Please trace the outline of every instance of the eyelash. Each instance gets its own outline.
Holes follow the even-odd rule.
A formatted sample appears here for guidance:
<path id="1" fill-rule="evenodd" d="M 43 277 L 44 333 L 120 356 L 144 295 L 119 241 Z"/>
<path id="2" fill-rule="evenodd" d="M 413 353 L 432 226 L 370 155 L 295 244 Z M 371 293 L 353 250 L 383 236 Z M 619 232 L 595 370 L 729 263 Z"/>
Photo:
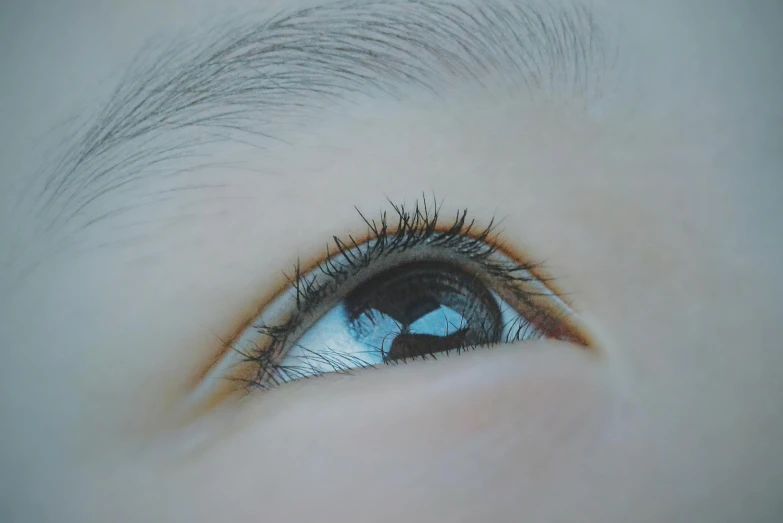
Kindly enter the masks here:
<path id="1" fill-rule="evenodd" d="M 359 243 L 349 234 L 347 242 L 333 236 L 333 248 L 327 246 L 325 259 L 304 275 L 298 259 L 292 276 L 285 275 L 295 292 L 296 307 L 291 317 L 278 325 L 257 324 L 253 326 L 257 333 L 269 341 L 262 346 L 253 344 L 252 349 L 233 347 L 242 356 L 242 363 L 253 365 L 254 369 L 246 383 L 248 389 L 267 389 L 293 379 L 322 376 L 324 372 L 301 372 L 301 364 L 296 367 L 281 365 L 289 341 L 308 319 L 327 301 L 335 296 L 346 283 L 385 257 L 424 245 L 439 250 L 447 250 L 454 256 L 461 257 L 478 266 L 484 275 L 513 292 L 515 298 L 535 308 L 529 300 L 534 297 L 552 294 L 522 288 L 520 284 L 534 282 L 546 283 L 550 280 L 531 276 L 543 266 L 539 263 L 522 264 L 506 260 L 494 259 L 498 251 L 500 223 L 493 217 L 487 226 L 475 233 L 476 220 L 468 218 L 468 209 L 460 209 L 444 228 L 441 212 L 442 203 L 422 197 L 421 202 L 416 201 L 410 211 L 404 204 L 395 204 L 390 201 L 394 223 L 390 225 L 387 212 L 382 212 L 379 221 L 370 220 L 356 207 L 358 214 L 367 226 L 367 240 Z M 340 358 L 351 358 L 327 349 L 317 356 L 320 362 L 327 362 L 335 373 L 350 373 L 356 368 L 373 367 L 366 364 L 341 365 Z M 519 327 L 516 336 L 527 332 L 533 321 Z M 405 358 L 384 364 L 406 363 Z M 551 311 L 546 322 L 556 322 L 559 318 L 551 318 Z M 460 348 L 458 352 L 477 348 L 469 346 Z"/>

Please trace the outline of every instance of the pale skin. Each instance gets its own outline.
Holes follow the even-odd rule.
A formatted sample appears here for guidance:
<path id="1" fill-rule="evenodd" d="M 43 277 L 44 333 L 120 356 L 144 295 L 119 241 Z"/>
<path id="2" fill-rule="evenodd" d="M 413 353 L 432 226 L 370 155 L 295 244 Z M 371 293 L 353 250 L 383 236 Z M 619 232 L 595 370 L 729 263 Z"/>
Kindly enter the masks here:
<path id="1" fill-rule="evenodd" d="M 214 165 L 193 173 L 188 183 L 214 185 L 91 225 L 78 233 L 84 249 L 51 250 L 62 241 L 40 227 L 24 181 L 44 167 L 42 144 L 62 141 L 62 119 L 108 96 L 128 62 L 150 38 L 203 30 L 218 18 L 259 8 L 251 1 L 181 3 L 168 0 L 107 7 L 95 1 L 41 10 L 23 2 L 3 8 L 2 150 L 0 235 L 4 244 L 0 320 L 1 520 L 6 521 L 364 521 L 540 521 L 661 522 L 780 521 L 783 460 L 782 306 L 783 210 L 780 205 L 783 77 L 777 64 L 783 8 L 773 3 L 600 1 L 593 6 L 615 54 L 587 99 L 563 92 L 484 88 L 455 81 L 437 97 L 414 92 L 403 99 L 348 97 L 339 110 L 312 115 L 315 123 L 290 125 L 283 140 L 248 146 L 232 142 L 205 149 Z M 316 259 L 330 238 L 363 230 L 354 205 L 373 217 L 391 201 L 413 201 L 424 192 L 444 199 L 447 212 L 466 206 L 479 222 L 503 216 L 503 241 L 541 260 L 596 339 L 596 353 L 554 340 L 522 341 L 441 359 L 313 379 L 226 399 L 193 415 L 186 410 L 188 395 L 229 338 L 285 283 L 282 275 L 298 257 Z M 137 190 L 149 193 L 171 187 L 151 176 Z M 99 202 L 103 209 L 120 208 L 126 196 L 119 192 Z"/>

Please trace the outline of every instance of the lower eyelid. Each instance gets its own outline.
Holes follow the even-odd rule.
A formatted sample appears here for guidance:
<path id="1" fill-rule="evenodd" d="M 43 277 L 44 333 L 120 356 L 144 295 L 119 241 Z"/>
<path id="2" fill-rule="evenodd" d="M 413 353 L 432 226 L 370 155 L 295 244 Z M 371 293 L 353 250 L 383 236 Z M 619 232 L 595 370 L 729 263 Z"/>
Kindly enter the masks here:
<path id="1" fill-rule="evenodd" d="M 252 378 L 252 369 L 248 368 L 244 378 L 240 375 L 236 376 L 234 380 L 219 379 L 208 386 L 212 389 L 208 394 L 204 393 L 199 397 L 198 393 L 192 395 L 193 400 L 186 405 L 187 419 L 194 419 L 222 404 L 232 397 L 240 399 L 246 395 L 245 380 Z M 542 344 L 562 346 L 567 344 L 556 340 L 540 340 L 538 341 L 522 341 L 502 347 L 503 350 L 522 350 L 517 344 L 525 344 L 524 348 L 525 352 L 535 351 L 537 346 Z M 595 355 L 599 354 L 598 346 L 592 337 L 583 336 L 576 344 L 588 349 L 587 353 Z M 286 390 L 291 392 L 299 390 L 308 395 L 311 386 L 319 386 L 312 380 L 306 380 L 291 388 L 292 382 Z M 571 316 L 568 323 L 580 333 L 589 333 L 588 327 L 576 316 Z M 459 357 L 467 357 L 471 359 L 487 357 L 485 352 L 501 349 L 501 347 L 479 349 L 475 354 L 469 353 Z M 449 373 L 450 364 L 447 362 L 458 358 L 447 358 L 438 365 L 445 365 L 441 372 Z M 568 343 L 567 350 L 573 352 L 575 347 Z M 392 371 L 388 379 L 395 379 L 396 372 Z M 377 379 L 382 375 L 374 375 L 371 379 Z M 342 379 L 337 376 L 332 376 L 331 379 Z M 212 369 L 213 373 L 218 369 Z M 330 378 L 327 374 L 324 378 Z"/>
<path id="2" fill-rule="evenodd" d="M 290 441 L 292 425 L 303 427 L 316 424 L 321 438 L 329 438 L 332 431 L 348 434 L 356 446 L 368 441 L 388 451 L 409 452 L 433 438 L 444 445 L 451 438 L 472 438 L 484 426 L 507 427 L 511 424 L 522 431 L 513 435 L 520 447 L 554 445 L 551 438 L 572 440 L 605 430 L 619 399 L 605 365 L 588 352 L 576 350 L 570 344 L 554 340 L 532 340 L 469 352 L 458 357 L 387 368 L 384 372 L 370 372 L 358 374 L 349 379 L 339 375 L 290 383 L 285 389 L 274 389 L 235 408 L 214 412 L 198 411 L 191 419 L 198 420 L 192 431 L 198 433 L 197 450 L 201 455 L 213 445 L 237 447 L 245 438 L 255 457 L 260 455 L 259 441 Z M 402 438 L 398 430 L 404 417 L 406 433 Z M 204 432 L 200 423 L 206 423 L 211 429 Z M 312 412 L 318 412 L 318 421 L 314 421 Z M 428 443 L 426 451 L 437 451 Z"/>

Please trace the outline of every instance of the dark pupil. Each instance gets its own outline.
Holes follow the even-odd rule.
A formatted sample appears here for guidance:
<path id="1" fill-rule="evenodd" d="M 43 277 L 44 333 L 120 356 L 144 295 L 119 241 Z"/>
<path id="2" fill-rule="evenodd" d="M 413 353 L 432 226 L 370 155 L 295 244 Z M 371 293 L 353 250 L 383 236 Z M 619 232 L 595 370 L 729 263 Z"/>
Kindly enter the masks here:
<path id="1" fill-rule="evenodd" d="M 347 296 L 346 304 L 354 335 L 358 340 L 381 348 L 385 362 L 495 342 L 499 340 L 501 329 L 501 312 L 492 294 L 475 276 L 444 263 L 428 262 L 403 265 L 383 273 L 368 281 Z"/>

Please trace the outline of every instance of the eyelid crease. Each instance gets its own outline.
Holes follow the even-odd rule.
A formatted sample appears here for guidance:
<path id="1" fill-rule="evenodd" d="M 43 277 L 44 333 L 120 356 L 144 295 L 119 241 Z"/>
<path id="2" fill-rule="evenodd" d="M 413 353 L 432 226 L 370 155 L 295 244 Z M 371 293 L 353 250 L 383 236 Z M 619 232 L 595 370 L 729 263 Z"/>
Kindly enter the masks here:
<path id="1" fill-rule="evenodd" d="M 522 249 L 511 247 L 507 241 L 503 241 L 494 230 L 495 220 L 491 220 L 488 228 L 473 227 L 474 219 L 465 222 L 469 225 L 458 234 L 466 239 L 479 241 L 493 249 L 495 253 L 524 268 L 535 280 L 527 283 L 543 287 L 545 293 L 531 298 L 535 306 L 558 316 L 558 329 L 548 329 L 549 337 L 567 337 L 572 343 L 592 352 L 596 352 L 596 344 L 585 325 L 572 314 L 563 314 L 563 310 L 555 311 L 559 307 L 572 312 L 573 305 L 560 288 L 554 285 L 553 278 L 540 263 L 530 262 L 533 258 Z M 224 340 L 218 352 L 193 377 L 188 388 L 193 391 L 203 383 L 224 361 L 230 350 L 236 350 L 236 344 L 247 331 L 252 328 L 262 314 L 273 303 L 291 291 L 292 279 L 283 272 L 280 282 L 271 293 L 266 294 L 249 318 L 234 329 L 228 341 Z M 311 256 L 304 265 L 299 258 L 295 267 L 297 275 L 306 276 L 322 268 L 326 260 L 345 256 L 344 248 L 353 249 L 366 245 L 378 237 L 362 213 L 356 209 L 368 227 L 360 234 L 347 234 L 348 243 L 334 236 L 335 246 L 344 245 L 343 249 L 327 250 L 327 255 Z M 246 393 L 246 385 L 254 379 L 256 370 L 246 362 L 240 361 L 232 364 L 245 369 L 232 377 L 223 379 L 215 393 L 209 394 L 207 401 L 197 402 L 196 416 L 208 411 L 222 403 L 229 397 Z M 454 230 L 454 224 L 467 216 L 467 210 L 458 211 L 456 222 L 448 218 L 440 218 L 440 205 L 436 204 L 430 211 L 433 215 L 433 222 L 424 222 L 433 233 L 447 233 Z M 395 237 L 410 224 L 401 219 L 397 224 L 393 221 L 385 230 L 385 237 Z M 398 217 L 414 215 L 419 211 L 419 202 L 415 201 L 413 211 L 409 211 L 402 205 L 391 204 Z M 560 303 L 551 303 L 553 298 Z M 424 198 L 423 204 L 430 200 Z"/>

